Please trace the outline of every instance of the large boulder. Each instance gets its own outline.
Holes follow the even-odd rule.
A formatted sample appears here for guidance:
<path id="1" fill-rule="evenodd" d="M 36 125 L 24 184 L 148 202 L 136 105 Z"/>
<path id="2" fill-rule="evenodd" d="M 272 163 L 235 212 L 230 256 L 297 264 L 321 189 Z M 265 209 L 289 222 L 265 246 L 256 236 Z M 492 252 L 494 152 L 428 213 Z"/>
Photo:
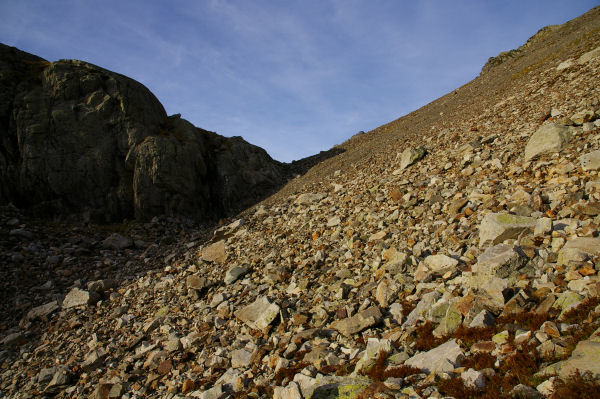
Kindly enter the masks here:
<path id="1" fill-rule="evenodd" d="M 479 246 L 482 247 L 499 244 L 508 239 L 516 238 L 524 231 L 529 230 L 534 231 L 537 221 L 535 218 L 504 213 L 488 213 L 483 219 L 479 228 Z"/>
<path id="2" fill-rule="evenodd" d="M 14 48 L 0 44 L 0 204 L 12 203 L 44 215 L 80 215 L 99 221 L 117 221 L 126 218 L 148 219 L 156 215 L 183 216 L 196 219 L 215 218 L 240 210 L 264 196 L 287 180 L 288 166 L 272 160 L 264 150 L 246 142 L 240 137 L 226 138 L 194 126 L 177 115 L 168 117 L 162 105 L 148 89 L 134 80 L 91 64 L 74 60 L 62 60 L 52 63 Z"/>
<path id="3" fill-rule="evenodd" d="M 545 154 L 550 154 L 558 152 L 563 149 L 570 139 L 572 134 L 567 126 L 556 124 L 545 124 L 538 129 L 531 137 L 526 146 L 524 156 L 525 161 L 531 160 Z"/>

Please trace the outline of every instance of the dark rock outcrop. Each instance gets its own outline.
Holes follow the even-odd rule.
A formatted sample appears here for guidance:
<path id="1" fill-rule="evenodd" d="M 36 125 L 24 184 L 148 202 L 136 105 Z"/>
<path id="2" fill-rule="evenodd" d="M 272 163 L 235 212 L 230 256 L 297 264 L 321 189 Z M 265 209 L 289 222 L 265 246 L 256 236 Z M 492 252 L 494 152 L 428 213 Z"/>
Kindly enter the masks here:
<path id="1" fill-rule="evenodd" d="M 11 203 L 44 216 L 75 215 L 88 217 L 96 221 L 116 221 L 125 218 L 147 219 L 156 215 L 182 216 L 194 219 L 202 219 L 220 217 L 250 205 L 284 183 L 292 170 L 286 165 L 275 161 L 262 149 L 246 142 L 240 137 L 227 138 L 195 127 L 177 115 L 168 117 L 162 105 L 145 86 L 129 78 L 82 61 L 62 60 L 52 63 L 14 48 L 0 44 L 0 204 Z"/>

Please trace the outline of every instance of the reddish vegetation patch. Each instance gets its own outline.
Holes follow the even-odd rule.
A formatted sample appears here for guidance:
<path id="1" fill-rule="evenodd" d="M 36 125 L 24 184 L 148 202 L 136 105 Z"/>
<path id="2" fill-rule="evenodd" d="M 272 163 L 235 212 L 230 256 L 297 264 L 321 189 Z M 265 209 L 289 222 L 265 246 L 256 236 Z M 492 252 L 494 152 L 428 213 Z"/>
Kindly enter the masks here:
<path id="1" fill-rule="evenodd" d="M 503 315 L 496 320 L 496 326 L 503 326 L 506 324 L 514 324 L 518 326 L 529 330 L 534 331 L 538 330 L 543 323 L 548 320 L 553 316 L 547 313 L 538 314 L 534 312 L 522 312 L 520 313 L 515 313 L 507 315 Z"/>
<path id="2" fill-rule="evenodd" d="M 459 339 L 464 343 L 470 346 L 477 342 L 490 340 L 495 333 L 494 327 L 472 328 L 464 327 L 462 324 L 451 336 L 457 339 Z"/>
<path id="3" fill-rule="evenodd" d="M 550 399 L 570 398 L 591 399 L 600 397 L 600 381 L 594 379 L 590 373 L 580 374 L 578 371 L 565 381 L 561 379 L 555 380 L 554 384 L 555 390 Z"/>
<path id="4" fill-rule="evenodd" d="M 397 367 L 386 367 L 386 362 L 388 353 L 384 351 L 380 351 L 374 365 L 366 371 L 362 371 L 361 374 L 367 376 L 374 381 L 384 381 L 388 378 L 404 378 L 408 376 L 421 373 L 421 369 L 406 365 L 402 365 Z"/>
<path id="5" fill-rule="evenodd" d="M 593 298 L 588 298 L 586 299 L 576 307 L 566 312 L 562 317 L 562 321 L 568 324 L 580 323 L 589 317 L 592 312 L 600 303 L 600 297 L 595 297 Z"/>
<path id="6" fill-rule="evenodd" d="M 374 398 L 376 394 L 381 392 L 385 392 L 388 390 L 383 383 L 379 382 L 374 382 L 366 388 L 360 393 L 356 396 L 356 399 L 369 399 Z"/>
<path id="7" fill-rule="evenodd" d="M 433 332 L 436 326 L 430 321 L 428 321 L 423 324 L 417 327 L 415 331 L 416 337 L 415 341 L 416 349 L 420 351 L 424 351 L 439 346 L 448 340 L 444 337 L 438 338 L 433 335 Z"/>
<path id="8" fill-rule="evenodd" d="M 295 365 L 290 367 L 283 367 L 278 370 L 274 377 L 277 384 L 275 385 L 281 385 L 282 381 L 286 379 L 292 380 L 295 375 L 311 363 L 305 362 L 300 362 Z"/>
<path id="9" fill-rule="evenodd" d="M 481 370 L 487 368 L 493 368 L 497 358 L 489 353 L 478 353 L 474 355 L 465 359 L 461 362 L 461 366 L 467 368 L 472 368 L 476 370 Z"/>

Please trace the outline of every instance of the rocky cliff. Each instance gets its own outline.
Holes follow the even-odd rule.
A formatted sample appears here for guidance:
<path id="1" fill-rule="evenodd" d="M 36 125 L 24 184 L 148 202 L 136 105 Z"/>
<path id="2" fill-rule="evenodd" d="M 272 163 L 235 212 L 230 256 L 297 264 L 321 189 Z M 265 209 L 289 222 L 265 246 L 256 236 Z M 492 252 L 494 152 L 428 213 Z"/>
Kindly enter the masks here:
<path id="1" fill-rule="evenodd" d="M 265 151 L 237 137 L 226 138 L 193 126 L 178 116 L 167 116 L 163 107 L 153 94 L 141 84 L 124 76 L 81 61 L 65 60 L 51 63 L 32 55 L 4 45 L 0 45 L 0 204 L 12 203 L 45 216 L 80 214 L 96 221 L 117 221 L 126 218 L 147 219 L 156 215 L 176 215 L 196 219 L 215 218 L 244 208 L 287 180 L 288 167 L 271 159 Z"/>

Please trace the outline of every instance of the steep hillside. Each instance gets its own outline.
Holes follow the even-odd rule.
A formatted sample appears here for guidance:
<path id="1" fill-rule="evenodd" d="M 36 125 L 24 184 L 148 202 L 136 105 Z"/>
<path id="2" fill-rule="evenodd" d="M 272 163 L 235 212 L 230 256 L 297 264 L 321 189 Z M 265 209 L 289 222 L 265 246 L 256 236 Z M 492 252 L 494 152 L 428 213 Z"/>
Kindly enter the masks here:
<path id="1" fill-rule="evenodd" d="M 600 236 L 600 7 L 576 19 L 541 31 L 519 49 L 492 58 L 475 80 L 418 110 L 366 134 L 357 135 L 334 150 L 340 152 L 288 183 L 281 191 L 209 233 L 159 217 L 148 223 L 115 226 L 116 232 L 92 226 L 65 229 L 64 225 L 41 224 L 8 207 L 1 219 L 4 252 L 23 267 L 11 266 L 3 280 L 25 276 L 21 270 L 29 266 L 39 285 L 22 292 L 23 284 L 7 282 L 7 290 L 19 288 L 18 300 L 3 324 L 1 391 L 8 397 L 66 397 L 331 398 L 596 397 L 600 383 Z M 96 269 L 91 274 L 78 261 L 82 256 Z"/>

